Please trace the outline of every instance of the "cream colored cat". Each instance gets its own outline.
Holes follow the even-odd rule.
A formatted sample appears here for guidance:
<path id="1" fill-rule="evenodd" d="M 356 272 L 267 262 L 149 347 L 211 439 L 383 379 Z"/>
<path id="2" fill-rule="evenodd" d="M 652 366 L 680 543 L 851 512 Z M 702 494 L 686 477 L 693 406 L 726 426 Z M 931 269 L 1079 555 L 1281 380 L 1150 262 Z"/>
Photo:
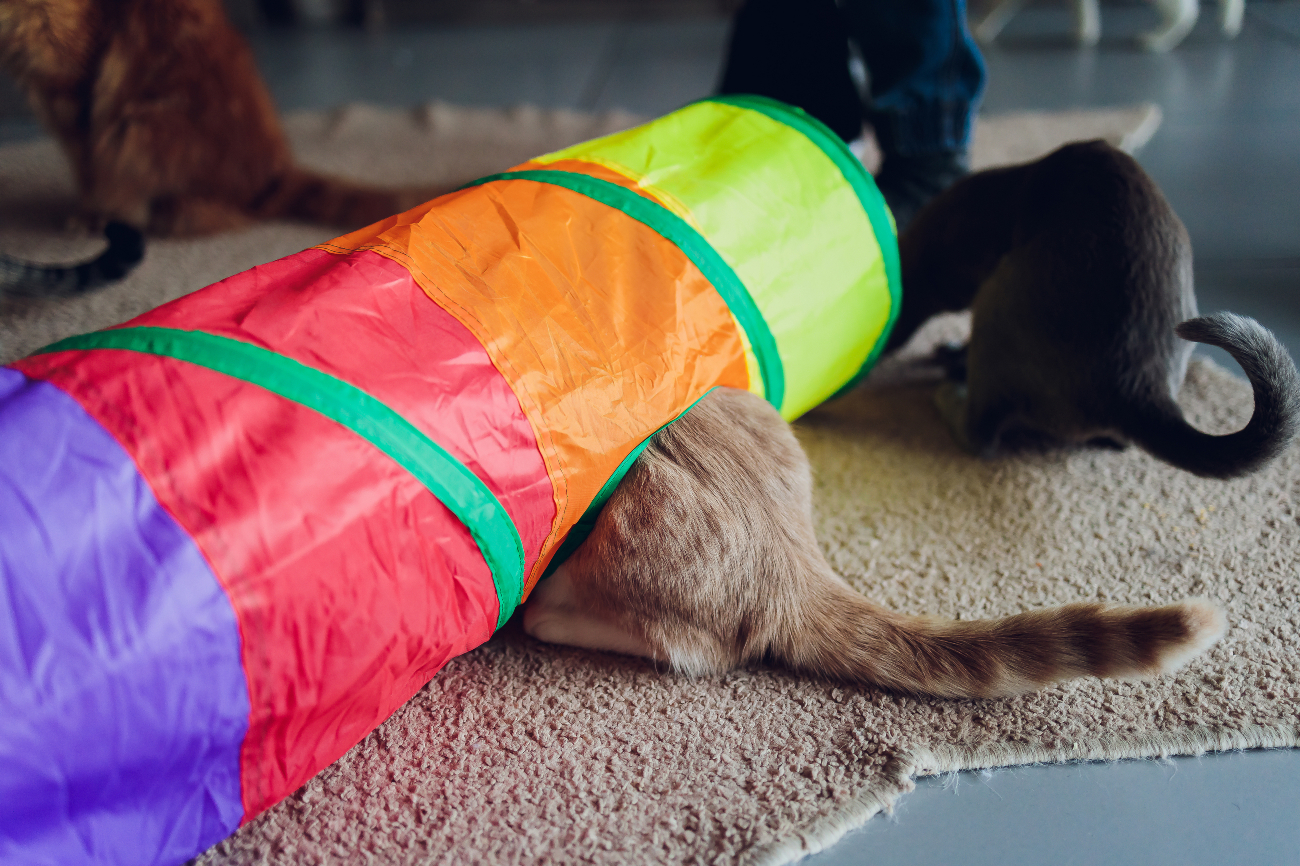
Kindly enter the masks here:
<path id="1" fill-rule="evenodd" d="M 524 630 L 543 641 L 655 658 L 682 672 L 704 676 L 750 662 L 769 661 L 800 671 L 917 694 L 951 697 L 1008 696 L 1079 676 L 1138 678 L 1170 672 L 1215 642 L 1225 629 L 1223 615 L 1208 602 L 1195 599 L 1154 609 L 1080 603 L 982 622 L 901 616 L 871 603 L 836 575 L 820 552 L 812 524 L 810 465 L 788 425 L 768 402 L 748 392 L 718 387 L 678 421 L 658 433 L 607 502 L 591 535 L 553 575 L 539 583 L 525 607 Z"/>

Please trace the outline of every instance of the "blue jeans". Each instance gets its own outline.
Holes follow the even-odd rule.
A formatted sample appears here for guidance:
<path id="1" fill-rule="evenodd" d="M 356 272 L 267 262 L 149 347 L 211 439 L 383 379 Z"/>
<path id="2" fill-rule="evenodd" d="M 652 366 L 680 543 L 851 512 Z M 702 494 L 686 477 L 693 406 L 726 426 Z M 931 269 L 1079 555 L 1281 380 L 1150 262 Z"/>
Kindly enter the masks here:
<path id="1" fill-rule="evenodd" d="M 721 93 L 756 93 L 796 104 L 826 123 L 847 142 L 859 137 L 863 120 L 871 124 L 884 155 L 918 156 L 965 151 L 986 78 L 984 63 L 966 27 L 965 0 L 782 0 L 749 0 L 736 14 L 720 89 Z M 868 73 L 867 92 L 861 92 L 849 70 L 855 50 Z"/>

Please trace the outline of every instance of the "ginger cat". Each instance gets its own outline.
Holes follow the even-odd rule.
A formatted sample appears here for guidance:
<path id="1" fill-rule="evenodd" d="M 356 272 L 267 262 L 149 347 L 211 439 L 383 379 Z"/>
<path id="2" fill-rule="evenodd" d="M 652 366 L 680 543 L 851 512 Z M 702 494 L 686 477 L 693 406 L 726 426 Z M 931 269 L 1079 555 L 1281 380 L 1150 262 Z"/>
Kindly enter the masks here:
<path id="1" fill-rule="evenodd" d="M 605 505 L 590 536 L 556 572 L 536 586 L 525 607 L 524 631 L 544 641 L 650 657 L 688 674 L 706 675 L 762 659 L 814 674 L 916 694 L 955 698 L 1008 696 L 1080 676 L 1135 678 L 1170 672 L 1212 644 L 1224 632 L 1224 617 L 1211 603 L 1196 599 L 1154 608 L 1077 604 L 987 621 L 955 621 L 898 615 L 870 602 L 837 576 L 821 554 L 812 526 L 810 465 L 789 427 L 770 404 L 749 392 L 717 387 L 675 423 L 657 433 Z"/>
<path id="2" fill-rule="evenodd" d="M 411 208 L 446 189 L 382 190 L 320 175 L 295 165 L 269 94 L 258 73 L 248 46 L 227 20 L 221 0 L 0 0 L 0 64 L 17 78 L 43 122 L 58 139 L 72 166 L 85 222 L 95 228 L 113 220 L 159 235 L 199 235 L 237 227 L 258 219 L 289 218 L 355 228 Z"/>

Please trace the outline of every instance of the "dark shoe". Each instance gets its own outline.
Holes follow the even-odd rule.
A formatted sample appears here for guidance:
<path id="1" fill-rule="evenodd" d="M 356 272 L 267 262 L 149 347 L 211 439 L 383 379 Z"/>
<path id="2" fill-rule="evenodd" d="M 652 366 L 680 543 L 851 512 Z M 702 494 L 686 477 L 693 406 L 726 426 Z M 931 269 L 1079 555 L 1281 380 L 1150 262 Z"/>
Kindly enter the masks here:
<path id="1" fill-rule="evenodd" d="M 893 215 L 900 234 L 929 201 L 968 172 L 965 152 L 950 152 L 915 156 L 889 155 L 884 158 L 881 169 L 875 180 Z"/>

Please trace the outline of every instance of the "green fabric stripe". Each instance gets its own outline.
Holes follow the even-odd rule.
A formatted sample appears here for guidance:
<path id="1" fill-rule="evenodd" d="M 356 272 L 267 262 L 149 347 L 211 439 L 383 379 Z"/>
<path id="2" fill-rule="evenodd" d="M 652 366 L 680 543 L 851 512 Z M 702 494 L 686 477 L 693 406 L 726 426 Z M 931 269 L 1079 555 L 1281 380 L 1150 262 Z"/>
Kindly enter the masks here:
<path id="1" fill-rule="evenodd" d="M 784 371 L 775 341 L 762 315 L 742 281 L 707 241 L 685 221 L 661 205 L 617 184 L 583 174 L 554 170 L 525 170 L 500 173 L 481 178 L 468 185 L 473 186 L 504 180 L 528 180 L 566 188 L 620 211 L 650 228 L 675 245 L 694 263 L 723 299 L 746 333 L 760 369 L 766 398 L 780 411 L 785 392 Z"/>
<path id="2" fill-rule="evenodd" d="M 390 407 L 349 383 L 272 351 L 233 339 L 196 331 L 151 327 L 140 327 L 101 331 L 68 338 L 39 350 L 38 354 L 75 350 L 118 349 L 168 357 L 195 364 L 253 384 L 332 419 L 373 444 L 423 483 L 470 531 L 492 573 L 500 607 L 497 629 L 501 627 L 518 605 L 522 594 L 525 558 L 519 533 L 502 505 L 484 483 L 445 450 Z"/>
<path id="3" fill-rule="evenodd" d="M 891 298 L 891 307 L 888 320 L 878 340 L 858 373 L 833 396 L 838 396 L 858 384 L 875 363 L 887 342 L 901 310 L 901 268 L 895 228 L 884 199 L 865 168 L 839 136 L 819 120 L 803 111 L 779 101 L 755 95 L 723 95 L 706 100 L 758 111 L 801 132 L 822 150 L 835 164 L 852 187 L 862 205 L 881 251 Z"/>
<path id="4" fill-rule="evenodd" d="M 654 436 L 684 416 L 718 386 L 714 386 L 673 419 L 658 428 L 638 445 L 623 459 L 600 489 L 583 514 L 566 535 L 564 540 L 548 565 L 540 579 L 548 578 L 577 548 L 590 534 L 603 507 L 636 460 L 649 445 Z"/>

